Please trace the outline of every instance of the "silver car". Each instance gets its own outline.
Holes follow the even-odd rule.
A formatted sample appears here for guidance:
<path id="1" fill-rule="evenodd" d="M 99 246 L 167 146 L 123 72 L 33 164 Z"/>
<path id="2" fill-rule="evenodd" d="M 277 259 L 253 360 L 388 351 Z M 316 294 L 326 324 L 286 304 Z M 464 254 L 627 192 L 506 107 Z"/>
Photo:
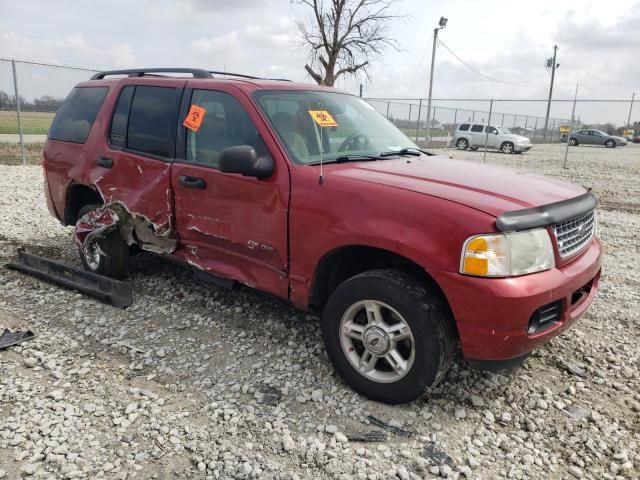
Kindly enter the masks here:
<path id="1" fill-rule="evenodd" d="M 457 126 L 451 143 L 460 150 L 464 150 L 468 149 L 475 150 L 484 146 L 486 142 L 488 148 L 496 149 L 504 153 L 521 153 L 530 150 L 532 146 L 530 139 L 526 137 L 514 134 L 507 128 L 499 126 L 490 126 L 480 123 L 464 123 Z"/>
<path id="2" fill-rule="evenodd" d="M 604 132 L 598 130 L 584 129 L 582 130 L 572 132 L 569 137 L 569 143 L 571 146 L 584 145 L 600 145 L 609 148 L 614 148 L 617 146 L 623 146 L 627 145 L 627 140 L 622 137 L 608 135 Z"/>

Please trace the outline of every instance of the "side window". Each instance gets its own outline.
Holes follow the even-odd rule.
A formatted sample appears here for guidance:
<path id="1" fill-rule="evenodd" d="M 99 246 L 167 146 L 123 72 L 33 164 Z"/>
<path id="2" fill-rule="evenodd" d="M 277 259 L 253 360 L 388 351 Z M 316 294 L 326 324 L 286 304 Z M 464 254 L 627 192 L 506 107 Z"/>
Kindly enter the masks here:
<path id="1" fill-rule="evenodd" d="M 180 90 L 175 88 L 167 87 L 143 86 L 136 86 L 131 105 L 128 124 L 126 144 L 127 148 L 138 152 L 171 159 L 174 155 L 175 136 L 177 125 L 177 118 L 178 102 Z"/>
<path id="2" fill-rule="evenodd" d="M 496 128 L 492 126 L 488 126 L 487 129 L 487 133 L 492 134 L 497 134 L 498 132 Z"/>
<path id="3" fill-rule="evenodd" d="M 52 140 L 57 140 L 78 143 L 85 143 L 97 115 L 107 93 L 109 87 L 75 87 L 58 109 L 49 131 L 48 138 Z"/>
<path id="4" fill-rule="evenodd" d="M 469 124 L 462 124 L 459 126 L 459 130 L 462 131 L 468 131 L 470 126 Z"/>
<path id="5" fill-rule="evenodd" d="M 232 95 L 218 91 L 202 90 L 194 90 L 191 101 L 191 105 L 196 105 L 205 109 L 204 117 L 197 132 L 187 128 L 186 145 L 186 162 L 195 163 L 215 168 L 219 168 L 219 158 L 221 151 L 230 146 L 245 145 L 253 146 L 259 156 L 268 154 L 267 148 L 245 110 Z"/>
<path id="6" fill-rule="evenodd" d="M 471 128 L 471 131 L 474 132 L 482 132 L 484 127 L 481 125 L 474 124 Z"/>
<path id="7" fill-rule="evenodd" d="M 135 87 L 133 86 L 126 86 L 121 92 L 115 108 L 111 124 L 110 135 L 110 141 L 112 146 L 121 148 L 125 146 L 126 142 L 126 138 L 127 122 L 132 98 Z"/>

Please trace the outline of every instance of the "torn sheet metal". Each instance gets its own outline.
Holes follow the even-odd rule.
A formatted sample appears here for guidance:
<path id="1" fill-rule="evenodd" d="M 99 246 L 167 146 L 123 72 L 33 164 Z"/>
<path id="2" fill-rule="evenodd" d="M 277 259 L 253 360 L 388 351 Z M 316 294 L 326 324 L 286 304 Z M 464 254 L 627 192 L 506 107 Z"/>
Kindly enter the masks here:
<path id="1" fill-rule="evenodd" d="M 116 202 L 92 210 L 79 219 L 74 230 L 74 238 L 77 245 L 82 248 L 89 241 L 106 237 L 110 233 L 117 230 L 128 245 L 136 245 L 145 250 L 157 253 L 172 253 L 177 247 L 178 242 L 169 236 L 170 232 L 164 225 L 159 227 L 143 216 L 129 211 L 122 203 Z"/>
<path id="2" fill-rule="evenodd" d="M 133 303 L 131 286 L 127 283 L 80 269 L 75 267 L 19 250 L 19 261 L 7 263 L 7 268 L 20 271 L 38 278 L 55 283 L 64 287 L 74 289 L 109 303 L 118 308 L 126 308 Z"/>
<path id="3" fill-rule="evenodd" d="M 12 332 L 5 328 L 3 332 L 0 336 L 0 350 L 8 347 L 20 344 L 26 341 L 32 340 L 34 336 L 33 332 L 29 330 L 25 331 L 20 331 Z"/>

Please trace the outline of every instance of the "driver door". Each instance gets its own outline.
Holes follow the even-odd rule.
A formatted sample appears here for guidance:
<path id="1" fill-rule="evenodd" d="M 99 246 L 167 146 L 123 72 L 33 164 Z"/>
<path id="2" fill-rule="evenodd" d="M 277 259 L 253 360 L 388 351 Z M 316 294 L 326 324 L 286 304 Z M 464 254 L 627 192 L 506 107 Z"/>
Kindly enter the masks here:
<path id="1" fill-rule="evenodd" d="M 289 199 L 289 175 L 287 165 L 251 103 L 243 95 L 232 87 L 218 90 L 187 88 L 179 117 L 181 123 L 193 105 L 205 110 L 197 130 L 181 127 L 178 145 L 178 157 L 173 164 L 171 177 L 175 198 L 175 213 L 177 226 L 183 247 L 175 254 L 193 266 L 212 274 L 237 281 L 282 297 L 288 297 L 288 254 L 287 215 Z M 253 147 L 259 155 L 272 155 L 276 169 L 271 177 L 263 179 L 220 172 L 218 160 L 222 149 L 237 145 L 248 145 Z"/>

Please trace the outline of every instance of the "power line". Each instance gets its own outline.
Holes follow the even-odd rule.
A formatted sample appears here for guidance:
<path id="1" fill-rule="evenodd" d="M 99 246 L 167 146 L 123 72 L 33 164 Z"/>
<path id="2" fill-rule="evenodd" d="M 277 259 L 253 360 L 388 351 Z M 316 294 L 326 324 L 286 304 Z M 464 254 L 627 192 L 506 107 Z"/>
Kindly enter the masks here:
<path id="1" fill-rule="evenodd" d="M 512 82 L 500 80 L 485 74 L 473 67 L 463 60 L 457 55 L 443 42 L 438 39 L 439 44 L 445 48 L 449 53 L 461 63 L 478 75 L 487 79 L 494 82 L 499 83 L 513 85 L 520 85 L 534 82 L 542 78 L 546 77 L 546 73 L 543 75 L 530 80 L 517 82 Z"/>

